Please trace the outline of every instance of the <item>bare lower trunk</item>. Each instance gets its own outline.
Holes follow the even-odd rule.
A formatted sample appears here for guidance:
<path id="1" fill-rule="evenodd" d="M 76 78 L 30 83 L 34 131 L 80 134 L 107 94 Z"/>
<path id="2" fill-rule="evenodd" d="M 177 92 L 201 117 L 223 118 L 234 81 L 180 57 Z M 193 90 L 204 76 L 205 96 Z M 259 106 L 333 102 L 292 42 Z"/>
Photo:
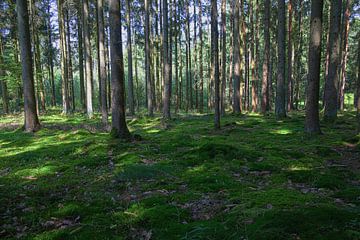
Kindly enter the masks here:
<path id="1" fill-rule="evenodd" d="M 285 24 L 286 19 L 285 14 L 285 0 L 278 0 L 278 66 L 276 94 L 275 113 L 277 118 L 282 118 L 286 117 L 285 102 L 285 66 L 286 62 L 285 51 L 286 53 L 285 45 L 286 23 Z"/>
<path id="2" fill-rule="evenodd" d="M 235 113 L 239 113 L 241 112 L 240 103 L 240 67 L 241 63 L 240 52 L 240 48 L 239 21 L 239 13 L 240 5 L 239 1 L 235 0 L 234 23 L 234 34 L 233 47 L 234 75 L 233 82 L 234 86 L 233 99 L 233 112 Z"/>
<path id="3" fill-rule="evenodd" d="M 271 73 L 269 68 L 270 62 L 270 0 L 265 0 L 265 5 L 264 12 L 265 10 L 264 19 L 264 39 L 265 43 L 263 67 L 262 86 L 262 96 L 261 109 L 262 113 L 266 113 L 269 109 L 269 85 L 268 87 L 269 80 L 269 76 Z"/>
<path id="4" fill-rule="evenodd" d="M 217 10 L 217 1 L 215 0 L 211 0 L 211 58 L 212 62 L 211 67 L 212 68 L 211 72 L 211 76 L 214 81 L 215 87 L 215 99 L 214 103 L 215 107 L 215 112 L 214 123 L 215 129 L 219 129 L 220 127 L 220 90 L 219 67 L 218 44 L 218 28 L 217 15 L 218 17 Z"/>
<path id="5" fill-rule="evenodd" d="M 88 0 L 83 0 L 83 28 L 84 44 L 85 66 L 85 73 L 86 95 L 86 100 L 87 114 L 89 118 L 93 118 L 93 100 L 92 93 L 93 89 L 92 82 L 92 56 L 91 51 L 90 32 L 90 28 L 89 23 L 90 19 L 89 8 Z"/>
<path id="6" fill-rule="evenodd" d="M 129 111 L 131 115 L 135 115 L 134 93 L 133 80 L 133 74 L 132 55 L 132 46 L 131 25 L 131 21 L 130 12 L 131 14 L 130 0 L 126 0 L 127 14 L 127 43 L 128 63 L 128 97 Z"/>

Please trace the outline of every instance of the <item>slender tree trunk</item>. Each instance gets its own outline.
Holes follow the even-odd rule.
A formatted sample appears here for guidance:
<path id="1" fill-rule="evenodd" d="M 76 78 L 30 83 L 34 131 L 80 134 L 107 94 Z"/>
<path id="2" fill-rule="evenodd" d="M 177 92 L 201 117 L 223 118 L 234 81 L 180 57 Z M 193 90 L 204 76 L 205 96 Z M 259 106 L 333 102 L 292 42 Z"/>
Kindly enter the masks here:
<path id="1" fill-rule="evenodd" d="M 343 27 L 344 27 L 343 31 L 342 40 L 342 47 L 341 45 L 342 50 L 341 69 L 340 87 L 339 96 L 339 107 L 342 112 L 344 109 L 345 92 L 346 78 L 346 70 L 348 54 L 349 53 L 348 48 L 348 43 L 350 27 L 351 4 L 351 0 L 347 0 L 346 3 L 346 7 L 344 17 L 344 23 Z"/>
<path id="2" fill-rule="evenodd" d="M 240 67 L 241 63 L 240 52 L 240 43 L 239 24 L 240 4 L 238 0 L 235 0 L 234 23 L 234 36 L 233 49 L 234 73 L 234 77 L 233 81 L 234 85 L 233 100 L 233 112 L 237 114 L 241 113 L 240 98 Z"/>
<path id="3" fill-rule="evenodd" d="M 195 109 L 198 110 L 199 110 L 199 105 L 198 96 L 199 92 L 198 79 L 198 71 L 197 52 L 197 28 L 196 30 L 197 24 L 197 14 L 196 10 L 197 0 L 194 0 L 193 7 L 193 28 L 194 32 L 193 37 L 193 47 L 194 49 L 193 53 L 194 57 L 193 62 L 194 67 L 193 72 L 193 82 L 195 90 Z"/>
<path id="4" fill-rule="evenodd" d="M 70 107 L 69 111 L 72 112 L 76 111 L 75 110 L 75 100 L 74 81 L 73 75 L 72 60 L 72 52 L 71 43 L 70 30 L 71 32 L 70 26 L 69 9 L 69 5 L 67 6 L 66 15 L 66 21 L 67 45 L 67 53 L 68 77 L 69 83 L 68 87 L 69 97 Z"/>
<path id="5" fill-rule="evenodd" d="M 151 83 L 151 72 L 150 61 L 151 63 L 150 56 L 150 38 L 149 40 L 150 32 L 150 13 L 149 4 L 151 7 L 151 0 L 145 0 L 145 69 L 146 79 L 147 99 L 147 107 L 149 116 L 153 116 L 153 107 L 154 109 L 153 103 Z"/>
<path id="6" fill-rule="evenodd" d="M 340 49 L 340 39 L 341 35 L 340 32 L 341 16 L 341 12 L 342 0 L 332 0 L 331 3 L 331 11 L 329 43 L 329 57 L 330 55 L 328 73 L 325 85 L 325 98 L 324 119 L 328 121 L 335 121 L 337 114 L 337 107 L 338 97 L 337 99 L 339 77 Z"/>
<path id="7" fill-rule="evenodd" d="M 292 30 L 293 6 L 292 0 L 289 0 L 288 5 L 288 47 L 287 70 L 288 68 L 287 75 L 287 81 L 288 85 L 287 92 L 287 110 L 290 111 L 294 109 L 293 100 L 294 85 L 293 82 L 293 68 L 292 70 L 293 64 L 293 53 Z"/>
<path id="8" fill-rule="evenodd" d="M 270 69 L 270 0 L 265 0 L 264 15 L 264 57 L 262 69 L 263 73 L 262 80 L 262 95 L 261 110 L 264 115 L 267 111 L 269 111 L 269 76 L 271 73 L 269 67 Z"/>
<path id="9" fill-rule="evenodd" d="M 93 89 L 92 82 L 92 56 L 91 51 L 90 32 L 90 28 L 89 23 L 90 19 L 89 8 L 88 0 L 83 0 L 83 28 L 84 44 L 85 66 L 85 73 L 86 95 L 86 100 L 87 114 L 89 118 L 93 118 L 93 98 L 92 93 Z"/>
<path id="10" fill-rule="evenodd" d="M 100 106 L 102 117 L 102 123 L 106 125 L 108 121 L 107 100 L 107 86 L 106 82 L 107 78 L 106 69 L 106 63 L 105 40 L 105 34 L 104 13 L 103 0 L 97 0 L 97 23 L 98 45 L 98 72 L 100 88 L 100 102 L 101 106 Z"/>
<path id="11" fill-rule="evenodd" d="M 115 136 L 124 139 L 128 139 L 130 135 L 126 122 L 125 103 L 125 87 L 123 57 L 122 46 L 121 23 L 120 0 L 109 0 L 109 12 L 110 32 L 110 36 L 111 66 L 111 75 L 112 105 L 112 131 Z"/>
<path id="12" fill-rule="evenodd" d="M 203 28 L 202 21 L 202 4 L 201 0 L 198 0 L 198 16 L 199 40 L 199 112 L 202 113 L 203 113 L 204 109 L 204 88 L 203 69 L 203 33 L 202 26 Z"/>
<path id="13" fill-rule="evenodd" d="M 219 45 L 218 38 L 218 23 L 217 19 L 218 15 L 217 10 L 217 1 L 215 0 L 211 0 L 211 59 L 212 63 L 211 66 L 212 70 L 211 71 L 211 76 L 213 80 L 214 78 L 215 88 L 215 99 L 214 103 L 215 111 L 214 123 L 215 129 L 220 129 L 220 89 L 219 68 L 219 54 L 218 43 Z"/>
<path id="14" fill-rule="evenodd" d="M 83 111 L 85 112 L 87 108 L 86 107 L 85 84 L 84 86 L 84 62 L 83 43 L 83 21 L 82 23 L 83 15 L 83 8 L 80 1 L 78 9 L 77 23 L 78 27 L 78 44 L 79 64 L 79 70 L 80 90 L 80 101 L 82 108 Z"/>
<path id="15" fill-rule="evenodd" d="M 258 30 L 257 27 L 254 31 L 254 13 L 253 15 L 254 8 L 253 1 L 251 1 L 250 4 L 249 8 L 250 12 L 250 40 L 251 38 L 250 45 L 250 55 L 251 63 L 250 61 L 251 73 L 251 79 L 252 77 L 251 84 L 251 89 L 252 102 L 251 100 L 252 106 L 252 111 L 255 112 L 257 111 L 258 105 L 257 87 L 258 83 L 257 74 L 257 67 L 256 69 L 257 63 L 257 57 L 255 51 L 255 49 L 257 45 L 255 40 L 257 32 L 256 30 Z M 255 15 L 258 17 L 258 14 Z M 258 19 L 255 20 L 258 21 Z"/>
<path id="16" fill-rule="evenodd" d="M 47 20 L 47 24 L 48 44 L 48 48 L 49 46 L 48 52 L 49 50 L 48 59 L 48 63 L 50 79 L 51 91 L 51 104 L 53 107 L 56 106 L 56 99 L 55 86 L 54 69 L 53 54 L 52 37 L 52 28 L 51 24 L 50 7 L 50 0 L 48 2 L 47 15 L 48 13 Z"/>
<path id="17" fill-rule="evenodd" d="M 222 0 L 221 5 L 221 30 L 222 40 L 221 38 L 222 43 L 221 58 L 222 58 L 221 63 L 221 89 L 220 100 L 221 102 L 220 107 L 221 111 L 221 115 L 225 116 L 225 102 L 226 92 L 225 94 L 226 88 L 226 39 L 226 0 Z"/>
<path id="18" fill-rule="evenodd" d="M 231 0 L 230 2 L 231 4 L 230 9 L 231 7 L 230 14 L 230 30 L 231 28 L 230 35 L 230 44 L 229 55 L 230 53 L 229 60 L 229 83 L 228 101 L 231 108 L 233 107 L 233 75 L 234 69 L 233 65 L 234 65 L 233 57 L 234 49 L 233 51 L 234 43 L 234 9 L 235 5 L 234 4 L 234 0 Z"/>
<path id="19" fill-rule="evenodd" d="M 300 0 L 298 2 L 299 11 L 298 9 L 298 26 L 299 30 L 297 54 L 296 55 L 296 65 L 295 63 L 297 70 L 296 79 L 295 98 L 295 109 L 298 110 L 299 110 L 300 93 L 300 85 L 302 78 L 302 52 L 302 48 L 303 40 L 302 42 L 303 37 L 302 32 L 302 14 L 303 2 L 304 1 Z"/>
<path id="20" fill-rule="evenodd" d="M 9 101 L 8 92 L 7 83 L 4 79 L 0 81 L 2 93 L 3 111 L 5 115 L 9 113 Z M 3 57 L 3 42 L 1 34 L 0 37 L 0 78 L 6 77 L 5 76 L 5 71 L 3 67 L 1 66 L 4 64 Z"/>
<path id="21" fill-rule="evenodd" d="M 66 34 L 64 16 L 65 11 L 64 8 L 64 4 L 65 4 L 63 0 L 58 0 L 58 18 L 59 26 L 60 40 L 61 62 L 61 66 L 62 88 L 62 98 L 63 110 L 63 114 L 69 114 L 70 110 L 69 96 L 68 87 L 68 78 L 67 51 L 66 42 L 67 42 L 66 38 L 67 38 Z"/>
<path id="22" fill-rule="evenodd" d="M 356 101 L 357 115 L 358 127 L 357 132 L 360 133 L 360 34 L 358 34 L 358 57 L 357 62 L 358 68 L 357 85 Z"/>
<path id="23" fill-rule="evenodd" d="M 164 88 L 163 109 L 163 118 L 166 119 L 170 119 L 171 117 L 170 111 L 171 85 L 171 81 L 169 53 L 169 47 L 168 49 L 169 44 L 168 27 L 169 29 L 168 22 L 168 5 L 167 1 L 163 1 L 163 51 L 164 63 L 163 67 L 164 75 Z"/>
<path id="24" fill-rule="evenodd" d="M 320 72 L 321 52 L 322 26 L 323 4 L 323 0 L 311 0 L 311 14 L 310 31 L 309 54 L 308 67 L 309 71 L 307 88 L 306 109 L 305 132 L 312 134 L 321 134 L 319 119 L 319 101 L 320 79 Z"/>
<path id="25" fill-rule="evenodd" d="M 16 2 L 19 40 L 21 52 L 22 76 L 24 96 L 24 110 L 25 114 L 24 123 L 25 131 L 29 132 L 33 132 L 39 130 L 41 126 L 38 117 L 36 109 L 34 82 L 33 69 L 32 65 L 31 46 L 29 19 L 27 1 L 17 0 Z"/>
<path id="26" fill-rule="evenodd" d="M 286 117 L 285 102 L 285 62 L 286 64 L 285 53 L 286 52 L 285 45 L 286 25 L 285 23 L 286 19 L 285 14 L 285 0 L 278 0 L 278 70 L 277 79 L 276 98 L 275 113 L 277 118 L 282 118 Z"/>

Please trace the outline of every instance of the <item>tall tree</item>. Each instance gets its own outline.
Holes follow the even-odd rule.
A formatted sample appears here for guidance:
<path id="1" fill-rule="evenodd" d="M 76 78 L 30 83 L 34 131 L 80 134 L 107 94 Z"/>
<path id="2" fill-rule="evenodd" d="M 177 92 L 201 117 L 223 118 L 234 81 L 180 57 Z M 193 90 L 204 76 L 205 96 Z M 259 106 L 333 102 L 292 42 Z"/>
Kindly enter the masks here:
<path id="1" fill-rule="evenodd" d="M 18 28 L 20 49 L 21 49 L 22 78 L 23 83 L 24 103 L 24 110 L 25 114 L 24 123 L 25 131 L 30 132 L 36 131 L 40 129 L 40 123 L 37 115 L 36 106 L 35 96 L 34 81 L 32 61 L 31 48 L 30 28 L 29 23 L 29 18 L 27 1 L 16 0 Z"/>
<path id="2" fill-rule="evenodd" d="M 134 95 L 133 78 L 132 49 L 132 43 L 131 16 L 131 9 L 130 0 L 126 0 L 127 20 L 127 43 L 128 63 L 128 97 L 129 111 L 131 115 L 135 115 L 135 104 Z"/>
<path id="3" fill-rule="evenodd" d="M 0 34 L 0 80 L 2 96 L 3 106 L 3 112 L 6 114 L 10 113 L 9 112 L 9 103 L 8 90 L 7 83 L 5 79 L 1 79 L 5 77 L 5 71 L 3 65 L 4 64 L 3 57 L 3 44 L 2 35 Z"/>
<path id="4" fill-rule="evenodd" d="M 147 100 L 147 104 L 148 112 L 149 116 L 153 116 L 153 109 L 154 109 L 152 93 L 151 81 L 151 68 L 150 64 L 151 60 L 150 51 L 150 13 L 149 4 L 151 7 L 151 0 L 145 0 L 145 70 L 146 80 Z"/>
<path id="5" fill-rule="evenodd" d="M 63 110 L 63 114 L 69 114 L 70 112 L 69 92 L 68 91 L 69 87 L 68 86 L 68 66 L 67 61 L 68 57 L 67 46 L 67 38 L 65 24 L 65 11 L 64 4 L 65 4 L 64 0 L 59 0 L 57 1 L 58 5 L 58 13 L 59 31 L 60 37 L 61 67 L 62 89 L 62 98 Z"/>
<path id="6" fill-rule="evenodd" d="M 226 44 L 226 0 L 222 0 L 221 5 L 221 35 L 222 37 L 221 42 L 222 40 L 221 61 L 221 98 L 221 102 L 220 106 L 221 110 L 221 114 L 224 115 L 225 113 L 225 99 L 226 93 L 225 95 L 226 85 L 226 49 L 227 51 Z"/>
<path id="7" fill-rule="evenodd" d="M 75 110 L 75 99 L 74 80 L 73 76 L 72 57 L 71 37 L 70 21 L 71 22 L 69 11 L 70 7 L 69 2 L 67 2 L 66 17 L 65 22 L 66 20 L 66 30 L 67 38 L 66 36 L 67 42 L 67 47 L 66 45 L 67 53 L 67 63 L 66 63 L 68 67 L 68 87 L 69 94 L 70 112 L 74 112 Z"/>
<path id="8" fill-rule="evenodd" d="M 351 0 L 346 0 L 345 12 L 343 18 L 343 28 L 342 32 L 341 61 L 341 71 L 339 91 L 339 106 L 340 110 L 344 110 L 345 91 L 346 79 L 346 73 L 347 61 L 349 52 L 348 47 L 349 49 L 349 38 L 350 26 L 351 4 Z"/>
<path id="9" fill-rule="evenodd" d="M 121 23 L 120 0 L 109 0 L 109 11 L 110 33 L 110 40 L 111 62 L 111 75 L 112 105 L 112 131 L 114 134 L 116 136 L 123 139 L 127 139 L 130 137 L 130 133 L 127 127 L 126 121 L 125 104 L 125 87 L 123 58 L 122 45 Z"/>
<path id="10" fill-rule="evenodd" d="M 293 94 L 294 90 L 293 77 L 293 68 L 292 70 L 293 62 L 293 43 L 292 38 L 293 30 L 292 26 L 293 26 L 292 22 L 293 14 L 293 2 L 294 1 L 290 0 L 288 2 L 288 41 L 287 45 L 288 45 L 287 49 L 288 53 L 287 58 L 287 82 L 288 86 L 287 91 L 287 110 L 289 111 L 293 110 L 294 106 L 293 105 Z"/>
<path id="11" fill-rule="evenodd" d="M 240 52 L 240 43 L 239 26 L 240 2 L 237 0 L 233 0 L 235 1 L 234 22 L 233 51 L 234 71 L 233 82 L 234 86 L 233 97 L 233 112 L 236 113 L 240 113 L 241 111 L 240 94 L 240 67 L 241 63 Z"/>
<path id="12" fill-rule="evenodd" d="M 101 106 L 102 122 L 103 124 L 107 124 L 108 120 L 107 101 L 107 86 L 106 82 L 107 78 L 106 69 L 106 63 L 105 40 L 105 30 L 104 17 L 103 0 L 97 0 L 97 22 L 98 44 L 98 68 L 100 88 L 100 102 Z"/>
<path id="13" fill-rule="evenodd" d="M 360 35 L 358 32 L 358 55 L 357 64 L 358 69 L 357 84 L 357 95 L 356 93 L 357 99 L 356 105 L 357 107 L 357 115 L 358 127 L 357 132 L 360 133 Z"/>
<path id="14" fill-rule="evenodd" d="M 270 0 L 265 0 L 264 15 L 264 43 L 265 41 L 264 48 L 264 57 L 262 69 L 263 70 L 262 83 L 262 90 L 261 109 L 262 113 L 266 113 L 269 109 L 269 88 L 268 84 L 269 80 L 269 74 L 271 74 L 269 70 L 270 64 Z"/>
<path id="15" fill-rule="evenodd" d="M 83 10 L 82 1 L 79 1 L 78 6 L 77 24 L 78 26 L 78 45 L 79 65 L 79 73 L 80 93 L 80 101 L 82 108 L 82 109 L 85 113 L 86 110 L 86 97 L 84 79 L 84 62 L 83 41 L 83 20 L 82 22 L 83 16 Z"/>
<path id="16" fill-rule="evenodd" d="M 204 88 L 203 69 L 203 33 L 202 26 L 203 28 L 202 21 L 202 4 L 201 0 L 198 0 L 198 17 L 199 39 L 199 63 L 200 61 L 199 68 L 199 82 L 200 80 L 199 87 L 199 112 L 202 113 L 204 109 Z"/>
<path id="17" fill-rule="evenodd" d="M 306 101 L 306 111 L 305 128 L 305 132 L 312 134 L 321 134 L 319 119 L 319 101 L 320 79 L 320 73 L 321 51 L 322 27 L 323 4 L 323 0 L 311 0 L 311 12 L 310 33 L 308 67 L 309 70 L 308 75 L 307 96 Z"/>
<path id="18" fill-rule="evenodd" d="M 324 101 L 325 99 L 324 115 L 324 119 L 328 121 L 334 121 L 337 116 L 338 90 L 339 76 L 339 68 L 340 58 L 339 54 L 340 48 L 340 35 L 341 12 L 342 0 L 331 0 L 330 24 L 329 45 L 329 65 L 327 77 L 325 84 Z"/>
<path id="19" fill-rule="evenodd" d="M 89 23 L 90 19 L 89 6 L 88 0 L 83 0 L 83 29 L 84 45 L 85 67 L 85 71 L 86 93 L 86 100 L 87 114 L 89 118 L 93 118 L 93 99 L 92 94 L 93 90 L 92 87 L 93 86 L 92 81 L 92 56 L 91 51 L 90 32 L 90 28 Z"/>
<path id="20" fill-rule="evenodd" d="M 285 65 L 286 61 L 285 56 L 286 49 L 285 44 L 286 26 L 285 21 L 286 23 L 285 10 L 285 0 L 278 0 L 278 62 L 277 81 L 276 94 L 275 113 L 277 118 L 282 118 L 286 117 L 285 102 Z"/>
<path id="21" fill-rule="evenodd" d="M 52 106 L 56 106 L 56 99 L 55 86 L 54 67 L 54 59 L 53 52 L 54 52 L 53 48 L 52 32 L 51 17 L 51 13 L 50 8 L 51 8 L 50 4 L 50 0 L 48 0 L 47 5 L 47 18 L 46 23 L 48 38 L 48 69 L 50 77 L 51 93 L 51 104 Z"/>
<path id="22" fill-rule="evenodd" d="M 163 54 L 164 62 L 163 66 L 164 78 L 164 85 L 163 106 L 163 118 L 166 119 L 170 119 L 171 115 L 170 116 L 171 85 L 171 81 L 169 57 L 169 50 L 168 48 L 169 44 L 168 27 L 169 29 L 168 22 L 168 5 L 167 1 L 163 1 Z"/>
<path id="23" fill-rule="evenodd" d="M 215 97 L 214 102 L 215 112 L 214 123 L 215 129 L 219 129 L 220 127 L 220 91 L 219 86 L 220 88 L 219 69 L 219 63 L 218 30 L 218 24 L 217 17 L 218 19 L 217 6 L 217 1 L 215 0 L 211 0 L 211 77 L 214 81 L 215 87 Z"/>

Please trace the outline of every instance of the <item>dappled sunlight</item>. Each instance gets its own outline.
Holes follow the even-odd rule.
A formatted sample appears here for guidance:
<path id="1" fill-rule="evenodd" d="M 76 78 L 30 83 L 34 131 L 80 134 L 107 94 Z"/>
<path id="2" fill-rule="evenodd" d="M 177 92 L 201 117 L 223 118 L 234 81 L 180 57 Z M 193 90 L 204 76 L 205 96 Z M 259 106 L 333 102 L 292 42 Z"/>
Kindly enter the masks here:
<path id="1" fill-rule="evenodd" d="M 43 166 L 35 168 L 25 169 L 20 170 L 14 173 L 14 176 L 19 177 L 23 177 L 21 178 L 28 177 L 35 177 L 35 178 L 44 176 L 51 175 L 55 173 L 57 169 L 57 167 L 52 165 L 46 165 L 48 166 Z"/>

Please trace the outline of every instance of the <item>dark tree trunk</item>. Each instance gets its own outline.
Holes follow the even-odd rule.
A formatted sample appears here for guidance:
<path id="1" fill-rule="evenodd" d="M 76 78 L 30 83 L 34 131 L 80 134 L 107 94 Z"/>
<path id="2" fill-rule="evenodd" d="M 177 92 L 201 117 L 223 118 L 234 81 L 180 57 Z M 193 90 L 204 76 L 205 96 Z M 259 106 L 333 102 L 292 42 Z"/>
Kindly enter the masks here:
<path id="1" fill-rule="evenodd" d="M 133 77 L 133 73 L 132 54 L 132 45 L 131 26 L 131 9 L 130 0 L 126 0 L 127 16 L 127 43 L 128 63 L 128 97 L 129 111 L 131 115 L 135 115 L 135 107 L 134 96 Z"/>
<path id="2" fill-rule="evenodd" d="M 285 70 L 286 60 L 285 56 L 286 50 L 285 41 L 286 29 L 285 4 L 285 0 L 278 0 L 278 67 L 277 79 L 276 96 L 275 113 L 277 118 L 282 118 L 286 117 L 285 102 Z"/>
<path id="3" fill-rule="evenodd" d="M 107 86 L 106 82 L 107 78 L 106 69 L 106 63 L 105 40 L 105 30 L 104 17 L 103 0 L 97 0 L 97 17 L 98 21 L 97 24 L 98 38 L 98 71 L 100 87 L 100 99 L 102 119 L 102 123 L 106 125 L 108 122 L 107 99 Z"/>
<path id="4" fill-rule="evenodd" d="M 83 8 L 80 1 L 78 8 L 77 24 L 78 26 L 78 44 L 79 64 L 79 71 L 80 91 L 80 101 L 82 108 L 83 111 L 86 112 L 86 100 L 84 78 L 84 62 L 83 43 L 83 21 L 82 23 L 83 15 Z"/>
<path id="5" fill-rule="evenodd" d="M 152 93 L 151 81 L 151 69 L 150 64 L 151 60 L 150 51 L 150 13 L 149 4 L 151 7 L 151 0 L 145 0 L 145 69 L 146 79 L 147 99 L 147 104 L 148 112 L 149 116 L 153 116 L 153 109 L 154 109 Z"/>
<path id="6" fill-rule="evenodd" d="M 342 0 L 332 0 L 331 3 L 330 23 L 329 46 L 329 65 L 327 78 L 325 84 L 325 93 L 324 98 L 325 102 L 324 115 L 324 119 L 331 122 L 335 120 L 337 115 L 338 91 L 339 76 L 340 50 L 340 37 L 341 35 L 340 30 L 341 16 L 341 12 Z"/>
<path id="7" fill-rule="evenodd" d="M 166 119 L 170 119 L 171 117 L 170 111 L 171 89 L 171 78 L 170 69 L 169 48 L 169 44 L 168 27 L 169 29 L 168 22 L 168 5 L 167 1 L 163 1 L 163 54 L 164 62 L 163 66 L 164 76 L 164 82 L 163 113 L 163 118 Z"/>
<path id="8" fill-rule="evenodd" d="M 219 45 L 218 38 L 218 23 L 217 19 L 218 15 L 217 10 L 217 1 L 215 0 L 211 0 L 211 62 L 212 60 L 211 69 L 211 76 L 214 81 L 215 87 L 215 97 L 214 102 L 215 112 L 214 123 L 215 129 L 220 129 L 220 91 L 219 86 L 220 88 L 219 69 L 219 50 L 218 43 Z"/>
<path id="9" fill-rule="evenodd" d="M 201 0 L 198 0 L 198 15 L 199 21 L 198 19 L 199 31 L 199 82 L 199 112 L 202 113 L 203 113 L 204 109 L 204 88 L 203 69 L 203 43 L 202 16 L 202 4 Z"/>
<path id="10" fill-rule="evenodd" d="M 358 34 L 358 57 L 357 62 L 358 68 L 357 85 L 356 101 L 357 115 L 358 127 L 357 132 L 360 133 L 360 34 Z"/>
<path id="11" fill-rule="evenodd" d="M 233 48 L 234 74 L 233 85 L 234 83 L 233 102 L 233 112 L 235 113 L 239 113 L 241 112 L 240 99 L 240 67 L 241 63 L 240 52 L 240 45 L 239 24 L 240 4 L 238 0 L 235 0 L 234 23 L 234 31 Z"/>
<path id="12" fill-rule="evenodd" d="M 301 62 L 302 52 L 303 36 L 302 31 L 303 27 L 302 26 L 302 9 L 303 7 L 302 0 L 299 0 L 298 3 L 299 10 L 298 11 L 298 24 L 299 32 L 298 41 L 298 45 L 296 57 L 296 66 L 297 70 L 296 79 L 295 98 L 295 109 L 297 110 L 299 109 L 300 93 L 300 86 L 302 78 L 302 60 Z"/>
<path id="13" fill-rule="evenodd" d="M 264 115 L 267 111 L 269 111 L 269 76 L 271 73 L 269 67 L 270 69 L 270 0 L 265 0 L 264 17 L 264 59 L 262 68 L 263 72 L 262 81 L 262 95 L 261 110 Z"/>
<path id="14" fill-rule="evenodd" d="M 293 68 L 292 70 L 293 64 L 293 55 L 292 28 L 293 9 L 293 5 L 292 0 L 289 0 L 288 5 L 288 45 L 287 52 L 288 50 L 287 67 L 288 71 L 287 72 L 287 82 L 288 86 L 287 91 L 287 110 L 290 111 L 294 109 L 293 100 L 293 92 L 294 87 L 293 80 Z"/>
<path id="15" fill-rule="evenodd" d="M 225 94 L 226 86 L 226 37 L 226 0 L 222 0 L 221 7 L 221 28 L 222 40 L 221 38 L 222 43 L 221 58 L 222 58 L 221 63 L 221 103 L 220 107 L 222 116 L 223 115 L 225 115 L 225 100 L 226 92 Z"/>
<path id="16" fill-rule="evenodd" d="M 8 114 L 9 112 L 9 100 L 8 93 L 7 82 L 3 79 L 4 80 L 0 80 L 2 96 L 3 106 L 3 110 L 4 114 Z M 0 78 L 4 77 L 5 75 L 5 71 L 3 67 L 1 66 L 4 64 L 3 59 L 3 43 L 2 36 L 0 36 Z"/>
<path id="17" fill-rule="evenodd" d="M 125 103 L 125 81 L 123 61 L 122 42 L 121 27 L 121 23 L 120 0 L 109 0 L 109 14 L 110 30 L 110 34 L 111 68 L 111 75 L 112 105 L 112 131 L 114 134 L 116 136 L 123 139 L 128 139 L 130 135 L 126 122 Z"/>
<path id="18" fill-rule="evenodd" d="M 27 5 L 27 1 L 18 0 L 16 1 L 17 13 L 18 28 L 19 36 L 19 40 L 21 52 L 22 76 L 23 83 L 24 99 L 24 108 L 25 116 L 24 121 L 25 131 L 30 132 L 36 131 L 40 129 L 40 123 L 37 114 L 35 97 L 34 80 L 32 63 L 31 48 L 31 44 L 30 31 L 28 9 Z"/>
<path id="19" fill-rule="evenodd" d="M 89 23 L 90 19 L 89 8 L 88 0 L 83 0 L 83 27 L 84 45 L 85 67 L 85 72 L 86 94 L 86 100 L 87 114 L 89 118 L 93 118 L 93 100 L 92 93 L 93 89 L 92 82 L 92 56 L 91 51 L 90 32 L 90 28 Z"/>
<path id="20" fill-rule="evenodd" d="M 321 134 L 319 119 L 319 101 L 320 79 L 321 48 L 322 30 L 323 0 L 312 0 L 311 5 L 310 39 L 309 46 L 309 51 L 308 70 L 309 68 L 307 89 L 306 108 L 305 132 L 312 134 Z"/>

